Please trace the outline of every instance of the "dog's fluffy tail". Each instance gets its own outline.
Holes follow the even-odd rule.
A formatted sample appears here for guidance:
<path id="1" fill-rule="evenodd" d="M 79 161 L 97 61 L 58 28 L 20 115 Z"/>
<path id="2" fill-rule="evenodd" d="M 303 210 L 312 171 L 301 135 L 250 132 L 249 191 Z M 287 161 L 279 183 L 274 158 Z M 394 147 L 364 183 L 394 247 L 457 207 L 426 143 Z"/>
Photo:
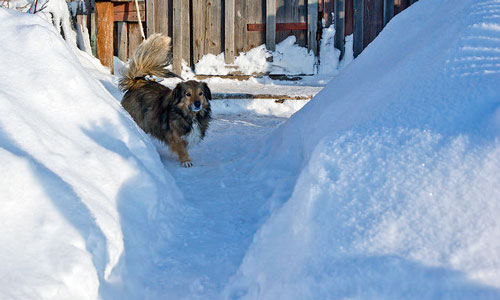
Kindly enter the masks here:
<path id="1" fill-rule="evenodd" d="M 137 81 L 143 78 L 147 75 L 151 75 L 164 78 L 173 77 L 181 77 L 164 68 L 171 62 L 170 47 L 171 49 L 171 38 L 159 34 L 154 34 L 142 43 L 136 50 L 128 62 L 122 73 L 122 77 L 119 82 L 120 88 L 125 92 L 135 85 Z"/>

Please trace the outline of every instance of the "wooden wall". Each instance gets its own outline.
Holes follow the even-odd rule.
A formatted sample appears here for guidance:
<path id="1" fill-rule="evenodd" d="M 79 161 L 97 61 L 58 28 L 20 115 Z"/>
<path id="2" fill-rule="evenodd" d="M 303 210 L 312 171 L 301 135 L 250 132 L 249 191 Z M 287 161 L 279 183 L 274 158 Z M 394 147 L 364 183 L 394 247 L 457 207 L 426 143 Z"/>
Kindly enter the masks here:
<path id="1" fill-rule="evenodd" d="M 227 63 L 231 63 L 239 53 L 248 51 L 264 43 L 271 51 L 275 44 L 294 34 L 299 45 L 307 47 L 318 54 L 318 39 L 321 33 L 323 21 L 327 27 L 333 22 L 332 13 L 337 17 L 335 46 L 343 51 L 344 47 L 344 37 L 354 33 L 354 48 L 356 56 L 374 39 L 393 16 L 413 4 L 417 0 L 144 0 L 139 1 L 141 20 L 147 37 L 157 31 L 172 37 L 175 72 L 180 72 L 180 63 L 183 59 L 191 66 L 195 65 L 206 53 L 217 54 L 224 52 Z M 105 65 L 112 67 L 112 58 L 109 53 L 109 44 L 113 45 L 111 52 L 125 62 L 142 41 L 137 14 L 135 10 L 134 2 L 127 0 L 84 0 L 89 8 L 83 17 L 89 29 L 92 48 Z M 113 13 L 110 19 L 111 6 Z M 99 37 L 103 46 L 98 42 Z"/>

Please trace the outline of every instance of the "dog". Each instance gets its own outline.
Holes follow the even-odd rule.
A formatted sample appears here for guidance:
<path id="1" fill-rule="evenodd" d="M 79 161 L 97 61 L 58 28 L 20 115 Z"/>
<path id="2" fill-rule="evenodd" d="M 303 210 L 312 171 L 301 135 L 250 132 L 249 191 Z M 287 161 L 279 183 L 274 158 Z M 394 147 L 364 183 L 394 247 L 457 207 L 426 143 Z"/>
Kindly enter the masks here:
<path id="1" fill-rule="evenodd" d="M 212 97 L 210 89 L 206 83 L 192 80 L 178 83 L 173 90 L 157 82 L 159 77 L 181 77 L 164 68 L 169 63 L 170 51 L 170 38 L 155 33 L 141 44 L 130 59 L 122 74 L 119 84 L 121 90 L 126 91 L 121 102 L 123 107 L 132 117 L 137 124 L 147 133 L 166 144 L 172 152 L 176 153 L 182 166 L 187 168 L 192 167 L 193 163 L 188 153 L 188 148 L 199 142 L 204 138 L 211 119 L 211 112 L 210 101 Z"/>

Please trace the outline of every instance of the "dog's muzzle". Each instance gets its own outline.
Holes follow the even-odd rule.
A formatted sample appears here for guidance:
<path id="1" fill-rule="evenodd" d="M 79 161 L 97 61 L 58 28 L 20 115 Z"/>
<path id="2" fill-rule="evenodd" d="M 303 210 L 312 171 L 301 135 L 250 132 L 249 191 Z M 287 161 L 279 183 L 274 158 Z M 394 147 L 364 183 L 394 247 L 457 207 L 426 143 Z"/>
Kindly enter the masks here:
<path id="1" fill-rule="evenodd" d="M 193 104 L 190 106 L 190 110 L 194 112 L 198 112 L 202 110 L 202 106 L 200 101 L 195 101 L 194 104 Z"/>

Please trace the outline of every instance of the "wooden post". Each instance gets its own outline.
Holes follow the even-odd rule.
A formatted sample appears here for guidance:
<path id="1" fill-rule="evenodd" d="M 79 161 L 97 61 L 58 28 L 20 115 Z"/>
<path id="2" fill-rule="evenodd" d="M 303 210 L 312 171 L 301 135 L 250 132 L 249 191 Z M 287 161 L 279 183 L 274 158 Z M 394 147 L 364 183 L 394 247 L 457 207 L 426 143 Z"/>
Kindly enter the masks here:
<path id="1" fill-rule="evenodd" d="M 125 22 L 117 22 L 117 34 L 118 44 L 117 42 L 118 48 L 118 58 L 122 61 L 127 61 L 128 57 L 128 38 L 127 23 Z"/>
<path id="2" fill-rule="evenodd" d="M 357 57 L 363 50 L 363 30 L 364 8 L 364 0 L 354 0 L 354 46 L 353 44 L 354 52 L 354 57 Z"/>
<path id="3" fill-rule="evenodd" d="M 308 0 L 308 32 L 307 36 L 308 44 L 308 50 L 313 51 L 314 55 L 318 54 L 317 36 L 318 22 L 318 0 Z"/>
<path id="4" fill-rule="evenodd" d="M 225 0 L 225 52 L 224 50 L 225 60 L 226 64 L 233 64 L 235 59 L 235 37 L 234 33 L 235 29 L 235 0 Z"/>
<path id="5" fill-rule="evenodd" d="M 276 47 L 276 0 L 266 0 L 266 48 L 271 51 L 275 51 Z"/>
<path id="6" fill-rule="evenodd" d="M 384 0 L 384 27 L 394 16 L 394 0 Z"/>
<path id="7" fill-rule="evenodd" d="M 336 48 L 340 50 L 340 59 L 342 59 L 345 53 L 345 39 L 344 41 L 345 33 L 345 0 L 335 0 L 334 8 L 335 14 L 335 36 L 334 43 Z"/>
<path id="8" fill-rule="evenodd" d="M 155 0 L 146 0 L 146 33 L 147 37 L 149 37 L 155 33 Z"/>
<path id="9" fill-rule="evenodd" d="M 183 8 L 182 2 L 186 0 L 174 0 L 173 3 L 173 50 L 172 48 L 173 54 L 173 72 L 181 76 L 182 72 L 182 56 L 183 42 L 182 35 L 183 37 L 182 28 L 182 6 Z"/>
<path id="10" fill-rule="evenodd" d="M 112 74 L 114 72 L 113 63 L 113 32 L 114 26 L 113 19 L 114 15 L 112 2 L 96 2 L 97 20 L 97 55 L 99 59 L 103 65 L 109 67 Z"/>

